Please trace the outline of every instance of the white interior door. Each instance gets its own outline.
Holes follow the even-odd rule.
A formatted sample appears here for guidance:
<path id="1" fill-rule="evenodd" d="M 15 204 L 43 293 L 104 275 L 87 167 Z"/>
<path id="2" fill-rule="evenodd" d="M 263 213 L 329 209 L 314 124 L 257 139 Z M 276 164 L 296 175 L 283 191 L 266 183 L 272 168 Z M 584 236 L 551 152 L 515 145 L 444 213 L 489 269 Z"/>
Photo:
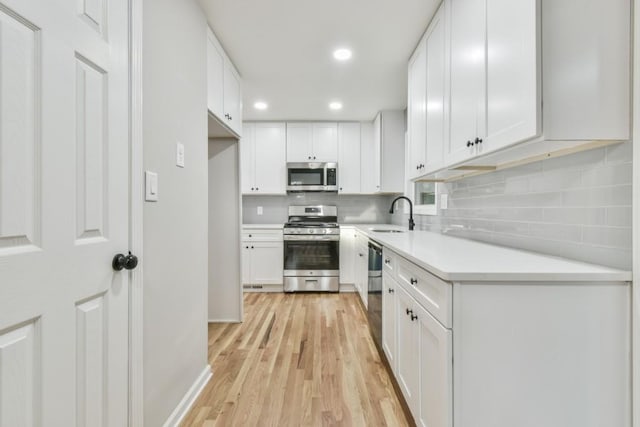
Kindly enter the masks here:
<path id="1" fill-rule="evenodd" d="M 128 316 L 128 273 L 112 271 L 112 256 L 128 248 L 129 183 L 128 90 L 128 0 L 51 1 L 47 0 L 0 0 L 0 426 L 127 426 Z"/>

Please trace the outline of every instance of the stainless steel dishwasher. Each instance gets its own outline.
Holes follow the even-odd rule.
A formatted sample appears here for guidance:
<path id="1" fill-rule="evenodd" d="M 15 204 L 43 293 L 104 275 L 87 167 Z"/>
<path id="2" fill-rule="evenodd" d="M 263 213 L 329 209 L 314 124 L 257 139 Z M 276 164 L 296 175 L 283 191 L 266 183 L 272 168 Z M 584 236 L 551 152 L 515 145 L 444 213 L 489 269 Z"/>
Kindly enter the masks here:
<path id="1" fill-rule="evenodd" d="M 368 319 L 372 336 L 377 346 L 381 349 L 382 343 L 382 253 L 382 246 L 375 242 L 369 239 L 368 246 Z"/>

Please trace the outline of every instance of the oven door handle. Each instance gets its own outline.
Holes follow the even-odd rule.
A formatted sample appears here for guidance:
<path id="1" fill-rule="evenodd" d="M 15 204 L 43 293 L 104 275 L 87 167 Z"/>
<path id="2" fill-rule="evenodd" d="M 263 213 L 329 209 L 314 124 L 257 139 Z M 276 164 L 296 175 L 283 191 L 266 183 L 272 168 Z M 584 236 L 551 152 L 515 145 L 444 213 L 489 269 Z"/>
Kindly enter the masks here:
<path id="1" fill-rule="evenodd" d="M 339 241 L 339 235 L 284 235 L 283 237 L 284 241 Z"/>

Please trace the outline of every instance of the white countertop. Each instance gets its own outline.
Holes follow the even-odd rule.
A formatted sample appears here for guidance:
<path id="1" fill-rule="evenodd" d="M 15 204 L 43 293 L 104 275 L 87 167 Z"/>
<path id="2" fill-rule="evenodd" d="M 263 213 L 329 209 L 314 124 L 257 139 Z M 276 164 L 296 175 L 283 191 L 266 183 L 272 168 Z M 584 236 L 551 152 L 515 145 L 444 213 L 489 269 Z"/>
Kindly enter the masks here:
<path id="1" fill-rule="evenodd" d="M 369 225 L 354 224 L 356 228 L 372 239 L 446 281 L 619 281 L 632 281 L 632 272 L 550 256 L 463 239 L 425 231 L 407 231 L 403 233 L 384 233 L 371 231 L 371 228 L 388 229 L 407 229 L 399 226 L 385 224 Z"/>
<path id="2" fill-rule="evenodd" d="M 243 224 L 242 227 L 244 229 L 283 229 L 284 225 L 285 224 Z"/>

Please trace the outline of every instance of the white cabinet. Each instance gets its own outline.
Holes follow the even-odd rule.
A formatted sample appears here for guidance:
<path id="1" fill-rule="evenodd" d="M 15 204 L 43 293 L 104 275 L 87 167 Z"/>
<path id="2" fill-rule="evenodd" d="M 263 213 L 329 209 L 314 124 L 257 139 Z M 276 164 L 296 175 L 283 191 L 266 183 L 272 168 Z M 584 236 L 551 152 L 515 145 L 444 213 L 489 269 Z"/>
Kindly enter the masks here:
<path id="1" fill-rule="evenodd" d="M 241 158 L 241 186 L 243 194 L 286 194 L 286 131 L 284 123 L 273 123 L 262 122 L 258 123 L 245 123 L 243 127 L 243 136 L 240 142 Z"/>
<path id="2" fill-rule="evenodd" d="M 283 238 L 281 229 L 276 230 L 272 229 L 245 229 L 243 230 L 242 247 L 242 282 L 245 288 L 249 288 L 253 285 L 276 285 L 280 286 L 274 290 L 282 291 L 283 277 Z"/>
<path id="3" fill-rule="evenodd" d="M 538 0 L 444 0 L 409 62 L 408 113 L 409 159 L 407 168 L 409 179 L 426 178 L 440 180 L 456 179 L 472 171 L 486 171 L 534 161 L 553 155 L 561 155 L 628 140 L 630 125 L 630 84 L 631 68 L 630 45 L 631 1 L 604 2 L 572 0 L 545 1 L 542 8 Z M 427 141 L 424 150 L 419 142 L 423 139 Z"/>
<path id="4" fill-rule="evenodd" d="M 388 275 L 383 275 L 382 304 L 382 348 L 389 364 L 393 372 L 397 371 L 396 353 L 397 327 L 397 304 L 396 299 L 398 284 Z"/>
<path id="5" fill-rule="evenodd" d="M 412 297 L 405 291 L 403 287 L 398 286 L 396 290 L 396 314 L 397 342 L 396 355 L 397 359 L 396 372 L 396 378 L 409 407 L 416 418 L 416 408 L 419 403 L 419 379 L 418 375 L 420 366 L 419 343 L 419 331 L 416 325 L 415 319 L 412 321 L 414 303 Z"/>
<path id="6" fill-rule="evenodd" d="M 357 231 L 356 230 L 354 243 L 355 249 L 355 259 L 354 266 L 355 270 L 354 274 L 355 282 L 354 284 L 363 304 L 365 308 L 368 306 L 368 240 L 367 236 Z"/>
<path id="7" fill-rule="evenodd" d="M 355 256 L 356 258 L 355 242 L 356 230 L 352 227 L 340 227 L 340 243 L 339 247 L 340 265 L 340 284 L 355 284 Z"/>
<path id="8" fill-rule="evenodd" d="M 213 33 L 210 29 L 208 29 L 207 44 L 207 102 L 209 113 L 217 118 L 219 122 L 230 129 L 238 136 L 242 136 L 242 86 L 239 74 L 234 66 L 231 62 Z"/>
<path id="9" fill-rule="evenodd" d="M 446 84 L 448 77 L 448 42 L 445 9 L 446 4 L 444 2 L 433 18 L 424 36 L 410 60 L 408 78 L 409 85 L 408 96 L 408 139 L 410 163 L 407 165 L 409 178 L 416 178 L 440 167 L 443 161 L 443 151 L 447 133 L 445 116 L 448 100 Z"/>
<path id="10" fill-rule="evenodd" d="M 362 125 L 361 154 L 361 189 L 363 194 L 386 193 L 404 193 L 405 149 L 405 123 L 403 111 L 382 111 L 376 117 L 371 127 Z"/>
<path id="11" fill-rule="evenodd" d="M 338 181 L 339 193 L 344 194 L 357 194 L 361 192 L 361 127 L 360 123 L 338 123 Z"/>
<path id="12" fill-rule="evenodd" d="M 338 128 L 337 123 L 287 123 L 287 162 L 307 162 L 311 161 L 324 162 L 338 162 Z"/>

